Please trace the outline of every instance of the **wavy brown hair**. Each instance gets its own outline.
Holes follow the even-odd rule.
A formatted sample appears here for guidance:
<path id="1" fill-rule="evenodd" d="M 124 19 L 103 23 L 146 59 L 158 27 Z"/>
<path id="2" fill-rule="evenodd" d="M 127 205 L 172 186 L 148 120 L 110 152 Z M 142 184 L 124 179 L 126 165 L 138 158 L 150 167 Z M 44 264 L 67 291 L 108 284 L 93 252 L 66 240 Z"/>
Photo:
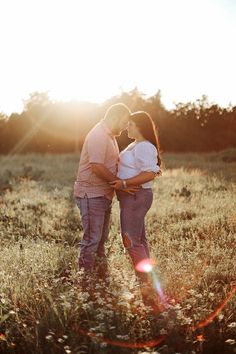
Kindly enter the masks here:
<path id="1" fill-rule="evenodd" d="M 157 133 L 157 129 L 152 118 L 151 117 L 147 112 L 143 111 L 138 111 L 136 112 L 131 114 L 129 120 L 133 121 L 138 128 L 143 137 L 155 146 L 157 150 L 158 154 L 158 164 L 161 168 L 161 166 L 160 147 Z"/>

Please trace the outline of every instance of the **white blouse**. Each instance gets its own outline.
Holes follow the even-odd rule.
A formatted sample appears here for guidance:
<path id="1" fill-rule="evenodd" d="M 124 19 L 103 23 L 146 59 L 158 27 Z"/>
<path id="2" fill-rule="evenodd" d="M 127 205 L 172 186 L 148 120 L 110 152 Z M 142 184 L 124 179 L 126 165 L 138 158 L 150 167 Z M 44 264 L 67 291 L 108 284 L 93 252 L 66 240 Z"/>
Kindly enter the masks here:
<path id="1" fill-rule="evenodd" d="M 118 177 L 122 179 L 126 179 L 131 178 L 139 174 L 144 171 L 150 172 L 154 172 L 156 173 L 160 171 L 160 167 L 157 165 L 158 161 L 158 153 L 156 148 L 153 144 L 148 141 L 143 141 L 139 142 L 134 142 L 127 146 L 127 148 L 121 152 L 119 156 L 118 173 Z M 142 185 L 143 188 L 151 188 L 153 182 L 151 181 L 143 184 Z"/>

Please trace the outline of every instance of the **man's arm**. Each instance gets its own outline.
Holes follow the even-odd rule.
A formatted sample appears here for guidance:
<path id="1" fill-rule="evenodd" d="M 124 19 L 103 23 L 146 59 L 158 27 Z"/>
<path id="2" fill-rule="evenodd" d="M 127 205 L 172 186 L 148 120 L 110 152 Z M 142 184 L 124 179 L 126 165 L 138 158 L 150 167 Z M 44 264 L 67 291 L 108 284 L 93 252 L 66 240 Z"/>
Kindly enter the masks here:
<path id="1" fill-rule="evenodd" d="M 106 181 L 111 184 L 112 188 L 113 187 L 111 183 L 116 180 L 117 182 L 117 176 L 113 175 L 103 164 L 95 163 L 91 163 L 92 172 L 97 176 L 102 179 Z M 125 189 L 122 189 L 126 192 L 130 194 L 133 194 L 139 190 L 139 187 L 130 185 L 130 186 Z"/>
<path id="2" fill-rule="evenodd" d="M 99 163 L 90 163 L 92 171 L 95 175 L 104 180 L 108 182 L 113 182 L 111 181 L 117 180 L 117 176 L 116 176 L 107 169 L 104 165 L 105 164 Z"/>

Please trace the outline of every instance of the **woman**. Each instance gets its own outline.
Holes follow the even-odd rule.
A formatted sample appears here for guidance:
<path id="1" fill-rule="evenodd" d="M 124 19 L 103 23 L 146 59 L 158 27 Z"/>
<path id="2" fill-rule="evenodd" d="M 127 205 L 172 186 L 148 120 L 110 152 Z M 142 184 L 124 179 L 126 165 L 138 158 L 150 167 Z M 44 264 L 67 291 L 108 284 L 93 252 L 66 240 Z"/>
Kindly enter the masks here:
<path id="1" fill-rule="evenodd" d="M 120 153 L 120 158 L 118 170 L 118 174 L 119 180 L 112 182 L 113 187 L 117 190 L 117 196 L 120 206 L 120 218 L 123 243 L 129 254 L 139 279 L 143 281 L 147 281 L 146 274 L 137 271 L 136 267 L 139 262 L 150 257 L 148 244 L 145 232 L 145 216 L 151 206 L 153 200 L 152 181 L 156 176 L 161 174 L 161 162 L 158 142 L 154 123 L 150 115 L 142 111 L 131 114 L 128 126 L 128 136 L 135 140 L 127 148 Z M 129 194 L 121 190 L 134 185 L 141 187 L 135 194 Z"/>

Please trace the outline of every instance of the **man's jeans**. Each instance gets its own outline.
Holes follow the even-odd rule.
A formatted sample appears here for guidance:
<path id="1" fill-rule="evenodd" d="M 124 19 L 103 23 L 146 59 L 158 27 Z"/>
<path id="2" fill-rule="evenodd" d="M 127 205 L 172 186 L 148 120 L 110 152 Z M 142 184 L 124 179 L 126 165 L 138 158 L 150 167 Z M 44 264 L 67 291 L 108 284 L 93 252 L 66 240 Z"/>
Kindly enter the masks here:
<path id="1" fill-rule="evenodd" d="M 110 224 L 111 207 L 112 201 L 102 196 L 101 197 L 89 198 L 86 197 L 82 198 L 76 198 L 76 203 L 79 208 L 84 232 L 83 237 L 81 242 L 81 246 L 79 260 L 79 268 L 83 268 L 86 273 L 91 273 L 98 264 L 103 264 L 106 269 L 105 243 L 108 237 Z"/>

